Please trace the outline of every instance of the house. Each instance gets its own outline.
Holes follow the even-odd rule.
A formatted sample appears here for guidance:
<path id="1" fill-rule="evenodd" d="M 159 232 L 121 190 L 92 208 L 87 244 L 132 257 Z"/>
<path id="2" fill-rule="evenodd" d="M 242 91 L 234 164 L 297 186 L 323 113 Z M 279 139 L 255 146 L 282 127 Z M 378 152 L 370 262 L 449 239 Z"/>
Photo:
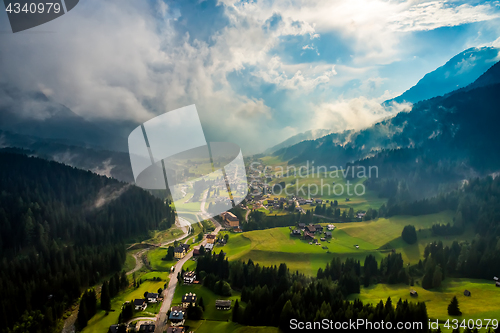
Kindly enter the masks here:
<path id="1" fill-rule="evenodd" d="M 328 230 L 325 234 L 326 238 L 328 238 L 332 237 L 332 233 L 329 231 Z"/>
<path id="2" fill-rule="evenodd" d="M 193 256 L 195 257 L 200 255 L 200 250 L 199 248 L 195 248 L 193 251 Z"/>
<path id="3" fill-rule="evenodd" d="M 500 283 L 498 280 L 496 283 L 496 287 L 500 287 Z"/>
<path id="4" fill-rule="evenodd" d="M 184 284 L 192 284 L 196 278 L 196 275 L 194 271 L 188 271 L 190 272 L 185 272 L 183 277 L 184 281 Z"/>
<path id="5" fill-rule="evenodd" d="M 314 234 L 308 233 L 310 232 L 305 231 L 304 234 L 304 239 L 312 239 L 310 240 L 314 239 Z"/>
<path id="6" fill-rule="evenodd" d="M 417 297 L 418 295 L 418 294 L 415 290 L 411 289 L 410 291 L 410 295 L 413 297 Z"/>
<path id="7" fill-rule="evenodd" d="M 186 254 L 186 251 L 183 246 L 179 246 L 174 249 L 174 258 L 178 259 L 182 259 Z"/>
<path id="8" fill-rule="evenodd" d="M 171 325 L 174 326 L 178 326 L 184 324 L 185 319 L 184 316 L 184 311 L 175 309 L 177 310 L 172 310 L 169 315 L 169 320 L 171 321 Z"/>
<path id="9" fill-rule="evenodd" d="M 306 230 L 311 233 L 315 233 L 316 232 L 316 228 L 312 225 L 310 225 L 306 227 Z"/>
<path id="10" fill-rule="evenodd" d="M 324 238 L 320 238 L 321 241 L 326 241 L 326 239 Z"/>
<path id="11" fill-rule="evenodd" d="M 157 293 L 148 293 L 146 296 L 146 298 L 149 304 L 150 303 L 156 303 L 158 300 L 159 294 Z"/>
<path id="12" fill-rule="evenodd" d="M 134 302 L 134 306 L 136 311 L 143 311 L 147 308 L 147 304 L 145 299 L 135 299 Z"/>
<path id="13" fill-rule="evenodd" d="M 315 200 L 316 204 L 322 204 L 323 200 L 321 199 L 317 199 Z"/>
<path id="14" fill-rule="evenodd" d="M 317 224 L 318 225 L 314 225 L 316 233 L 317 232 L 323 232 L 323 227 L 321 225 Z"/>
<path id="15" fill-rule="evenodd" d="M 359 245 L 355 245 L 356 249 L 359 249 Z"/>
<path id="16" fill-rule="evenodd" d="M 149 324 L 142 324 L 140 327 L 139 332 L 143 332 L 152 333 L 155 331 L 155 325 L 151 323 Z"/>
<path id="17" fill-rule="evenodd" d="M 206 243 L 204 247 L 205 251 L 205 252 L 210 251 L 212 251 L 214 246 L 214 244 L 212 243 L 207 243 L 207 245 Z"/>
<path id="18" fill-rule="evenodd" d="M 357 218 L 362 219 L 366 214 L 366 212 L 361 212 L 357 213 Z"/>
<path id="19" fill-rule="evenodd" d="M 194 294 L 190 292 L 189 294 L 187 293 L 183 296 L 182 297 L 182 304 L 183 308 L 187 308 L 189 305 L 190 303 L 193 307 L 196 303 L 197 298 L 196 294 Z"/>
<path id="20" fill-rule="evenodd" d="M 351 200 L 349 199 L 351 198 L 346 198 L 345 200 L 346 202 Z"/>
<path id="21" fill-rule="evenodd" d="M 186 252 L 188 252 L 190 247 L 190 244 L 182 243 L 184 244 L 179 245 L 183 247 Z"/>
<path id="22" fill-rule="evenodd" d="M 241 233 L 242 231 L 242 229 L 238 227 L 238 228 L 233 229 L 234 232 L 237 233 Z"/>
<path id="23" fill-rule="evenodd" d="M 496 281 L 500 280 L 499 279 L 499 278 L 495 276 L 493 279 Z"/>
<path id="24" fill-rule="evenodd" d="M 327 224 L 327 229 L 330 231 L 334 230 L 336 227 L 334 225 L 330 224 L 328 226 Z"/>
<path id="25" fill-rule="evenodd" d="M 465 290 L 464 293 L 464 295 L 470 297 L 471 296 L 471 292 L 467 290 Z"/>
<path id="26" fill-rule="evenodd" d="M 217 235 L 210 234 L 206 236 L 207 242 L 208 243 L 213 244 L 215 242 L 216 236 Z"/>
<path id="27" fill-rule="evenodd" d="M 298 226 L 300 229 L 304 229 L 306 227 L 305 223 L 299 223 Z"/>
<path id="28" fill-rule="evenodd" d="M 306 204 L 306 200 L 302 199 L 298 200 L 299 204 L 304 205 L 302 204 Z"/>
<path id="29" fill-rule="evenodd" d="M 291 235 L 294 236 L 301 236 L 301 231 L 297 229 L 296 229 L 292 231 Z"/>
<path id="30" fill-rule="evenodd" d="M 221 310 L 230 310 L 231 308 L 231 300 L 216 300 L 216 309 Z"/>
<path id="31" fill-rule="evenodd" d="M 185 331 L 184 327 L 176 327 L 170 326 L 172 327 L 168 327 L 166 332 L 169 333 L 185 333 Z"/>
<path id="32" fill-rule="evenodd" d="M 226 222 L 231 227 L 239 227 L 239 220 L 233 213 L 229 212 L 225 212 L 221 214 L 222 217 L 224 222 Z"/>
<path id="33" fill-rule="evenodd" d="M 311 204 L 314 202 L 311 200 L 306 200 L 305 203 L 307 204 Z"/>

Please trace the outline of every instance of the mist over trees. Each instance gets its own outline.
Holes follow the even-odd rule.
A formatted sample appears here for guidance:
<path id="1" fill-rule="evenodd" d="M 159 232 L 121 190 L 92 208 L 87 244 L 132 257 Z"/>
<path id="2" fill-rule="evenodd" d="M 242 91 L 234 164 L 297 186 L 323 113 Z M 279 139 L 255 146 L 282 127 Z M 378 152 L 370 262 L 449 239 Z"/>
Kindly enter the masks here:
<path id="1" fill-rule="evenodd" d="M 25 328 L 15 325 L 24 314 L 31 317 L 39 332 L 50 332 L 67 307 L 80 296 L 83 289 L 99 282 L 102 277 L 120 271 L 125 260 L 124 240 L 147 234 L 148 230 L 157 228 L 161 222 L 172 224 L 174 213 L 163 201 L 152 196 L 142 189 L 91 173 L 53 162 L 18 154 L 0 153 L 0 276 L 0 319 L 5 328 L 19 327 L 13 332 L 26 332 Z M 93 310 L 86 304 L 87 317 Z"/>

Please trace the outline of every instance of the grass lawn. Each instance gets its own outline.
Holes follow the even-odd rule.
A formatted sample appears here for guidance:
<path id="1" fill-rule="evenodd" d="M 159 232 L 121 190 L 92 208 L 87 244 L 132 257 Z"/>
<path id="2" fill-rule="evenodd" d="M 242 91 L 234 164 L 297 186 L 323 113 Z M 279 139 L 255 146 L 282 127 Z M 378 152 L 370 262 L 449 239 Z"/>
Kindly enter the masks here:
<path id="1" fill-rule="evenodd" d="M 173 266 L 176 262 L 176 260 L 168 261 L 160 260 L 167 255 L 168 249 L 166 248 L 157 248 L 147 252 L 147 257 L 150 263 L 150 265 L 153 270 L 165 272 L 170 272 L 170 267 Z"/>
<path id="2" fill-rule="evenodd" d="M 361 293 L 348 296 L 352 300 L 358 298 L 364 302 L 376 304 L 381 300 L 386 301 L 390 296 L 394 304 L 398 302 L 399 298 L 414 302 L 425 302 L 429 317 L 435 319 L 444 320 L 457 318 L 460 321 L 464 319 L 499 319 L 500 315 L 500 291 L 492 281 L 471 279 L 445 279 L 441 288 L 429 290 L 423 289 L 419 286 L 410 287 L 406 285 L 392 285 L 380 284 L 361 289 Z M 447 308 L 453 296 L 456 296 L 459 302 L 459 307 L 463 314 L 461 317 L 452 317 L 447 315 Z M 412 297 L 408 294 L 411 287 L 418 292 L 418 297 Z M 463 293 L 467 288 L 471 293 L 470 297 L 464 296 Z"/>
<path id="3" fill-rule="evenodd" d="M 126 260 L 123 269 L 126 273 L 127 272 L 131 270 L 136 266 L 136 262 L 134 257 L 133 256 L 130 252 L 127 252 L 126 256 Z"/>
<path id="4" fill-rule="evenodd" d="M 215 301 L 218 299 L 228 299 L 232 300 L 234 305 L 235 300 L 240 298 L 240 293 L 232 290 L 232 296 L 229 297 L 219 296 L 215 294 L 210 290 L 200 285 L 180 285 L 182 286 L 177 286 L 175 292 L 172 304 L 177 305 L 181 303 L 182 296 L 190 292 L 197 295 L 198 298 L 202 297 L 205 306 L 205 310 L 203 315 L 203 319 L 210 320 L 230 320 L 232 312 L 228 311 L 217 310 L 215 307 Z"/>
<path id="5" fill-rule="evenodd" d="M 169 281 L 144 281 L 137 289 L 131 288 L 123 292 L 119 293 L 116 297 L 112 299 L 111 305 L 112 311 L 106 315 L 105 311 L 99 310 L 95 316 L 88 322 L 88 326 L 81 332 L 90 333 L 100 333 L 107 332 L 110 326 L 117 323 L 121 308 L 124 302 L 128 301 L 132 301 L 137 298 L 143 298 L 145 292 L 156 292 L 159 288 L 163 288 L 164 284 Z M 154 317 L 160 308 L 160 304 L 148 305 L 146 311 L 136 313 L 136 317 Z"/>
<path id="6" fill-rule="evenodd" d="M 243 326 L 236 323 L 230 322 L 211 321 L 205 320 L 194 322 L 188 321 L 187 324 L 190 325 L 190 329 L 194 329 L 198 333 L 210 333 L 214 332 L 227 333 L 278 333 L 281 331 L 276 327 L 267 327 L 247 326 Z"/>
<path id="7" fill-rule="evenodd" d="M 391 249 L 401 252 L 406 263 L 413 263 L 423 256 L 424 246 L 435 239 L 425 230 L 418 233 L 421 238 L 417 244 L 409 245 L 402 241 L 400 235 L 405 225 L 412 224 L 418 229 L 426 229 L 435 223 L 449 223 L 452 219 L 452 212 L 443 212 L 437 214 L 433 214 L 415 217 L 411 216 L 400 216 L 367 222 L 336 223 L 337 228 L 332 232 L 333 240 L 322 242 L 321 246 L 311 245 L 298 237 L 291 237 L 289 227 L 252 231 L 230 236 L 229 240 L 226 246 L 219 248 L 227 253 L 229 260 L 246 260 L 251 259 L 263 265 L 275 265 L 283 262 L 287 264 L 292 271 L 298 270 L 300 272 L 311 275 L 315 275 L 318 269 L 325 266 L 333 257 L 352 258 L 363 261 L 368 254 L 372 254 L 379 260 L 386 256 Z M 446 242 L 451 243 L 454 238 L 449 238 Z M 355 245 L 359 245 L 359 249 L 355 249 Z M 318 241 L 321 236 L 317 235 Z M 321 247 L 326 246 L 327 250 Z"/>

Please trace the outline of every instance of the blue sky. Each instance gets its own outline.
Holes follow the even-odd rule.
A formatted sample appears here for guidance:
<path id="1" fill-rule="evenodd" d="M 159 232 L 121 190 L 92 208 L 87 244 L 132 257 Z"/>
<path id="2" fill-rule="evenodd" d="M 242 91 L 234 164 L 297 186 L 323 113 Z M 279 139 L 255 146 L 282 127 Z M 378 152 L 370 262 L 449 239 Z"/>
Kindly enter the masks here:
<path id="1" fill-rule="evenodd" d="M 255 153 L 280 142 L 295 134 L 311 129 L 326 128 L 338 131 L 350 128 L 361 128 L 401 110 L 406 106 L 384 109 L 379 105 L 382 101 L 396 96 L 412 86 L 422 77 L 465 49 L 485 45 L 500 45 L 500 5 L 498 1 L 407 1 L 357 0 L 335 1 L 328 0 L 248 1 L 220 0 L 173 1 L 151 0 L 144 2 L 129 0 L 83 0 L 73 11 L 59 19 L 24 33 L 0 35 L 2 45 L 0 73 L 3 78 L 26 89 L 39 89 L 84 117 L 91 119 L 107 118 L 128 119 L 141 122 L 161 113 L 193 103 L 197 106 L 208 141 L 232 141 L 240 145 L 246 153 Z M 0 30 L 7 31 L 6 16 L 0 16 Z"/>

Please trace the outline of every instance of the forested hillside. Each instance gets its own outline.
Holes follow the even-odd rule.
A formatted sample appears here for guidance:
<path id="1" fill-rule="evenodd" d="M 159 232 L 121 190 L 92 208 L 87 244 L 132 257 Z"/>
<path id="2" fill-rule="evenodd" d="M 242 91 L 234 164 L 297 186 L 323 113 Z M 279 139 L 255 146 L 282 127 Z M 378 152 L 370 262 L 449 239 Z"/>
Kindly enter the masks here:
<path id="1" fill-rule="evenodd" d="M 139 188 L 61 164 L 19 154 L 0 152 L 0 274 L 0 315 L 3 331 L 26 332 L 51 332 L 66 307 L 79 297 L 83 288 L 96 283 L 104 276 L 120 270 L 125 259 L 124 241 L 131 236 L 136 237 L 158 227 L 161 220 L 171 225 L 175 213 L 160 200 Z M 24 313 L 23 326 L 15 327 Z"/>

